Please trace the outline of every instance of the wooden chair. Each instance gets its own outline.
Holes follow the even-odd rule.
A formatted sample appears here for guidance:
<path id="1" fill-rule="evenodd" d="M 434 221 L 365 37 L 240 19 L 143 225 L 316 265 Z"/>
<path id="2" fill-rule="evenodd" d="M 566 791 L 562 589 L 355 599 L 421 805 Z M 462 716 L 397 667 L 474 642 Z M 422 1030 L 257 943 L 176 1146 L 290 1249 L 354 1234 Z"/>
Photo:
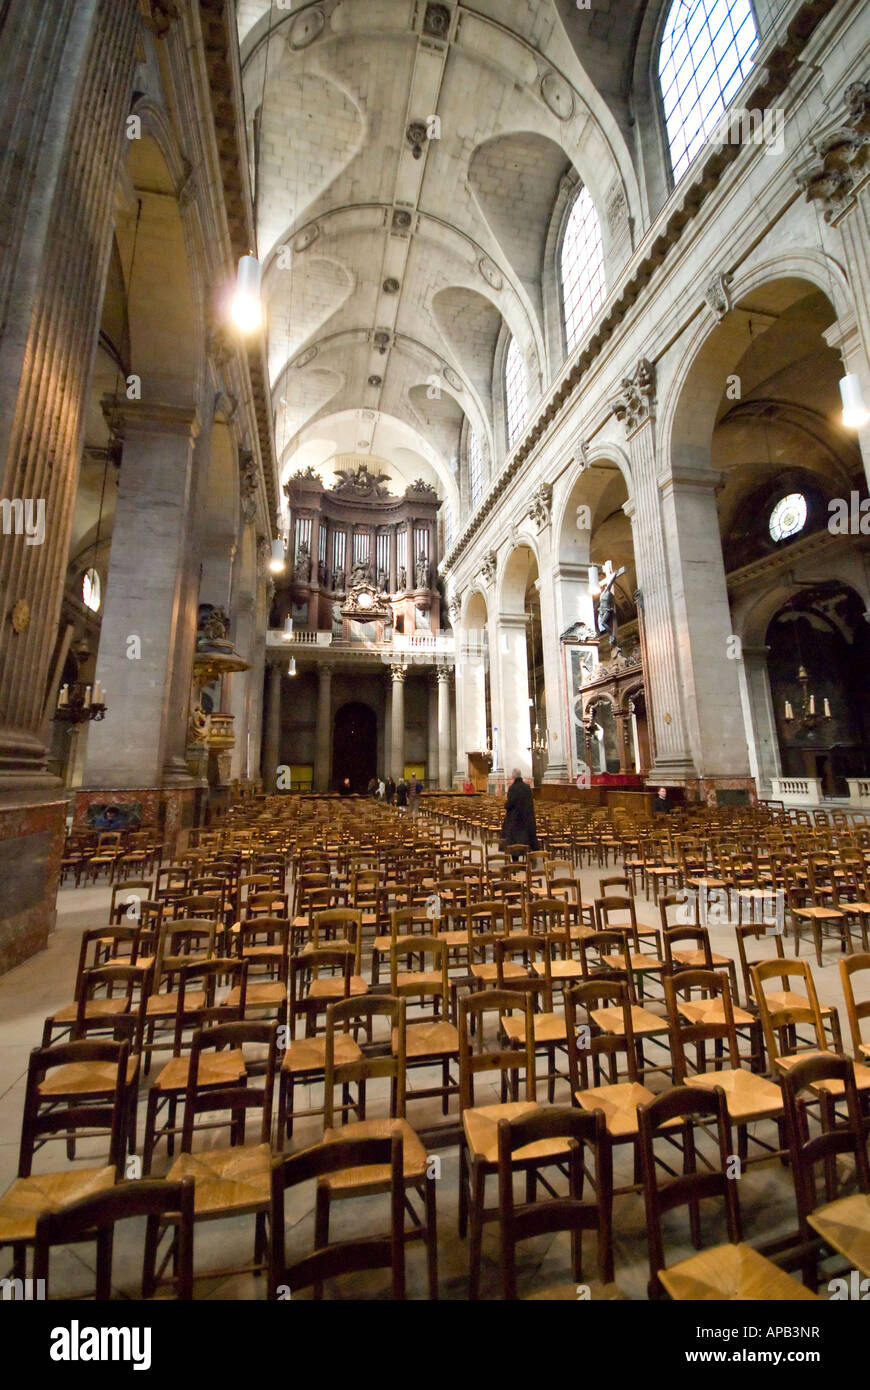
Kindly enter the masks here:
<path id="1" fill-rule="evenodd" d="M 785 1153 L 784 1113 L 780 1087 L 742 1066 L 738 1044 L 736 1018 L 728 978 L 724 973 L 706 969 L 681 971 L 665 980 L 665 994 L 671 1031 L 671 1047 L 675 1084 L 724 1089 L 729 1118 L 736 1128 L 738 1139 L 738 1156 L 743 1164 L 748 1161 L 748 1126 L 764 1119 L 773 1119 L 779 1128 L 779 1143 L 776 1149 L 754 1136 L 755 1140 L 763 1149 L 762 1158 Z M 714 1070 L 707 1071 L 707 1042 L 714 1045 Z M 704 997 L 697 1002 L 690 997 L 695 989 Z M 690 1064 L 688 1054 L 694 1048 L 694 1063 Z M 715 1010 L 708 1007 L 711 1001 L 718 1005 Z"/>
<path id="2" fill-rule="evenodd" d="M 270 1298 L 285 1299 L 311 1286 L 315 1298 L 321 1298 L 324 1282 L 348 1274 L 384 1268 L 392 1270 L 392 1296 L 395 1301 L 405 1299 L 404 1178 L 403 1130 L 397 1123 L 385 1137 L 337 1137 L 290 1156 L 277 1156 L 272 1162 L 270 1211 L 271 1249 L 269 1287 Z M 324 1179 L 341 1172 L 383 1172 L 390 1201 L 390 1228 L 387 1234 L 328 1242 L 327 1232 L 322 1229 L 321 1210 Z M 314 1251 L 288 1264 L 286 1250 L 285 1219 L 286 1193 L 309 1181 L 317 1182 L 317 1212 Z"/>
<path id="3" fill-rule="evenodd" d="M 33 1267 L 35 1281 L 44 1281 L 45 1296 L 50 1298 L 50 1254 L 52 1247 L 87 1242 L 96 1244 L 96 1301 L 109 1301 L 112 1297 L 112 1280 L 114 1237 L 118 1223 L 146 1218 L 145 1238 L 140 1295 L 143 1300 L 153 1298 L 157 1288 L 157 1266 L 161 1228 L 171 1233 L 171 1243 L 165 1258 L 173 1258 L 173 1296 L 181 1301 L 193 1298 L 193 1231 L 194 1185 L 192 1178 L 179 1183 L 157 1180 L 126 1181 L 73 1202 L 59 1211 L 47 1211 L 37 1218 Z"/>
<path id="4" fill-rule="evenodd" d="M 870 953 L 860 953 L 839 961 L 839 967 L 845 1000 L 852 1045 L 853 1055 L 856 1060 L 862 1057 L 870 1059 L 870 1039 L 862 1039 L 861 1024 L 863 1020 L 870 1018 L 870 990 L 867 998 L 860 1003 L 856 1003 L 853 980 L 853 976 L 864 971 L 868 972 L 864 985 L 870 985 Z"/>
<path id="5" fill-rule="evenodd" d="M 752 966 L 772 958 L 754 955 L 751 960 L 747 954 L 746 943 L 764 936 L 773 940 L 777 960 L 785 959 L 782 933 L 767 931 L 764 927 L 754 924 L 736 924 L 735 933 L 745 993 L 746 1007 L 750 1012 L 759 1012 L 759 1006 L 753 995 Z M 842 1040 L 838 1013 L 834 1006 L 819 1004 L 825 1030 L 830 1033 L 832 1049 L 836 1052 L 842 1052 Z M 782 991 L 769 996 L 770 1003 L 775 1007 L 797 1002 L 797 996 L 786 989 L 788 978 L 782 977 Z"/>
<path id="6" fill-rule="evenodd" d="M 141 933 L 137 926 L 118 926 L 86 930 L 81 936 L 73 1002 L 57 1010 L 43 1021 L 42 1046 L 46 1047 L 59 1040 L 54 1036 L 57 1031 L 70 1037 L 77 1022 L 81 1022 L 79 1005 L 87 972 L 103 962 L 115 944 L 127 947 L 126 962 L 135 966 L 138 962 L 138 951 Z M 117 1002 L 108 995 L 106 997 L 89 999 L 83 1017 L 87 1020 L 117 1014 Z"/>
<path id="7" fill-rule="evenodd" d="M 532 1024 L 536 1056 L 545 1055 L 548 1068 L 543 1079 L 547 1080 L 548 1100 L 552 1105 L 555 1095 L 555 1081 L 562 1076 L 567 1080 L 567 1072 L 561 1073 L 556 1070 L 555 1054 L 557 1047 L 564 1051 L 566 1046 L 566 1025 L 564 1017 L 554 1011 L 549 938 L 530 934 L 515 933 L 495 941 L 496 990 L 525 992 L 533 1001 Z M 518 1046 L 525 1041 L 525 1017 L 512 1014 L 501 1019 L 502 1031 L 509 1046 Z M 509 958 L 521 956 L 523 975 L 507 974 L 505 968 L 510 962 Z"/>
<path id="8" fill-rule="evenodd" d="M 312 1086 L 322 1082 L 325 1076 L 325 1033 L 317 1034 L 317 1018 L 337 999 L 349 999 L 354 957 L 354 949 L 345 942 L 326 947 L 313 948 L 302 955 L 291 957 L 290 966 L 289 1039 L 284 1052 L 279 1075 L 278 1130 L 280 1136 L 292 1137 L 294 1120 L 306 1116 L 323 1114 L 323 1103 L 299 1110 L 295 1105 L 296 1084 Z M 341 969 L 342 992 L 326 997 L 309 995 L 311 985 L 318 977 L 318 970 Z M 336 1036 L 335 1046 L 336 1056 L 340 1061 L 358 1060 L 362 1055 L 358 1042 L 351 1034 Z M 304 1020 L 304 1035 L 300 1036 L 299 1029 Z"/>
<path id="9" fill-rule="evenodd" d="M 180 967 L 173 1020 L 172 1056 L 153 1081 L 148 1091 L 143 1148 L 143 1172 L 150 1174 L 156 1145 L 165 1138 L 169 1156 L 173 1156 L 175 1136 L 183 1131 L 177 1122 L 177 1109 L 188 1088 L 191 1056 L 184 1054 L 195 1033 L 205 1023 L 217 1024 L 241 1021 L 245 1016 L 248 960 L 214 958 L 206 961 L 194 961 Z M 229 1052 L 216 1057 L 207 1056 L 203 1065 L 200 1084 L 218 1088 L 237 1080 L 244 1070 L 242 1054 Z M 230 987 L 222 1000 L 217 997 L 217 986 L 226 981 Z M 165 1124 L 159 1124 L 161 1114 L 165 1114 Z"/>
<path id="10" fill-rule="evenodd" d="M 96 852 L 90 856 L 85 866 L 85 879 L 90 875 L 93 883 L 104 869 L 108 871 L 110 882 L 114 875 L 115 865 L 122 855 L 123 837 L 121 832 L 114 831 L 99 833 Z"/>
<path id="11" fill-rule="evenodd" d="M 669 1294 L 674 1300 L 809 1300 L 816 1297 L 743 1241 L 737 1182 L 730 1174 L 729 1166 L 733 1150 L 724 1090 L 717 1087 L 712 1092 L 693 1086 L 678 1086 L 639 1107 L 639 1123 L 650 1268 L 649 1297 L 655 1300 Z M 691 1240 L 698 1254 L 666 1266 L 662 1216 L 686 1204 L 689 1208 Z M 700 1200 L 717 1197 L 723 1200 L 729 1243 L 702 1249 Z M 661 1174 L 673 1172 L 657 1161 L 654 1146 L 656 1140 L 675 1141 L 674 1121 L 679 1127 L 683 1151 L 683 1172 L 664 1181 Z M 699 1170 L 694 1128 L 701 1122 L 715 1130 L 718 1164 L 708 1160 Z"/>
<path id="12" fill-rule="evenodd" d="M 600 1285 L 594 1290 L 598 1297 L 613 1298 L 612 1189 L 611 1154 L 601 1110 L 588 1114 L 569 1107 L 544 1109 L 522 1117 L 499 1119 L 497 1131 L 500 1245 L 503 1299 L 517 1300 L 516 1247 L 519 1241 L 563 1231 L 571 1232 L 572 1285 L 565 1289 L 544 1289 L 532 1295 L 533 1299 L 577 1299 L 577 1285 L 582 1278 L 582 1232 L 589 1230 L 597 1232 L 597 1251 Z M 544 1201 L 534 1201 L 535 1168 L 526 1163 L 527 1201 L 519 1206 L 514 1201 L 514 1155 L 554 1141 L 567 1149 L 568 1195 Z M 594 1200 L 583 1200 L 585 1155 L 587 1148 L 594 1162 Z"/>
<path id="13" fill-rule="evenodd" d="M 801 1061 L 784 1074 L 782 1081 L 792 1173 L 794 1181 L 804 1281 L 809 1288 L 816 1290 L 818 1261 L 824 1257 L 823 1245 L 838 1252 L 854 1267 L 867 1269 L 867 1232 L 870 1227 L 870 1177 L 865 1130 L 852 1062 L 826 1053 Z M 858 1187 L 857 1195 L 839 1196 L 838 1159 L 848 1155 L 853 1161 L 853 1175 Z M 819 1204 L 816 1185 L 816 1166 L 823 1163 L 825 1202 Z M 846 1104 L 845 1118 L 838 1118 L 834 1102 L 835 1096 Z M 818 1131 L 811 1133 L 811 1116 L 818 1113 Z"/>
<path id="14" fill-rule="evenodd" d="M 406 1073 L 412 1069 L 429 1068 L 440 1064 L 442 1075 L 441 1085 L 414 1089 L 406 1088 L 406 1101 L 437 1097 L 441 1099 L 443 1116 L 448 1114 L 450 1096 L 459 1094 L 459 1083 L 451 1075 L 451 1063 L 458 1063 L 459 1045 L 457 1028 L 450 1020 L 450 993 L 448 975 L 448 947 L 440 937 L 414 935 L 399 938 L 392 943 L 390 955 L 391 978 L 390 991 L 392 997 L 406 999 L 406 1008 L 414 999 L 431 1001 L 431 1016 L 422 1020 L 415 1016 L 412 1022 L 406 1022 Z M 400 969 L 400 962 L 411 966 L 419 956 L 421 969 Z M 427 958 L 431 958 L 431 968 L 426 970 Z"/>
<path id="15" fill-rule="evenodd" d="M 459 999 L 460 1077 L 463 1136 L 460 1148 L 459 1203 L 459 1237 L 469 1239 L 469 1298 L 473 1300 L 479 1296 L 482 1231 L 484 1221 L 494 1219 L 498 1210 L 485 1208 L 485 1179 L 498 1171 L 498 1121 L 504 1118 L 514 1120 L 537 1111 L 534 1040 L 530 995 L 510 990 L 485 990 Z M 517 1009 L 524 1014 L 524 1039 L 521 1046 L 506 1048 L 499 1037 L 487 1042 L 485 1023 L 487 1013 L 501 1019 Z M 501 1077 L 503 1098 L 510 1089 L 514 1099 L 495 1104 L 475 1105 L 475 1079 L 487 1071 Z M 564 1159 L 567 1151 L 563 1140 L 547 1140 L 535 1145 L 524 1160 L 536 1164 L 549 1158 L 553 1163 Z M 519 1100 L 519 1069 L 525 1070 L 525 1100 Z"/>
<path id="16" fill-rule="evenodd" d="M 0 1244 L 13 1246 L 13 1277 L 24 1278 L 27 1248 L 35 1243 L 37 1218 L 45 1212 L 57 1210 L 81 1198 L 112 1187 L 122 1174 L 129 1127 L 129 1043 L 83 1040 L 33 1050 L 29 1058 L 19 1158 L 18 1175 L 0 1199 Z M 97 1166 L 71 1168 L 32 1175 L 34 1154 L 46 1143 L 63 1138 L 71 1158 L 77 1138 L 90 1133 L 108 1140 L 107 1161 Z"/>
<path id="17" fill-rule="evenodd" d="M 239 958 L 248 961 L 248 971 L 246 986 L 246 1016 L 251 1016 L 251 1010 L 263 1010 L 283 1023 L 286 1014 L 288 994 L 289 952 L 290 923 L 288 918 L 256 917 L 240 921 L 236 940 L 236 947 Z"/>
<path id="18" fill-rule="evenodd" d="M 783 1073 L 804 1057 L 828 1050 L 822 1015 L 810 967 L 805 960 L 776 959 L 760 962 L 750 968 L 754 995 L 761 1017 L 769 1066 L 776 1073 Z M 860 1067 L 858 1084 L 863 1089 L 870 1085 L 870 1068 Z M 784 988 L 779 991 L 765 991 L 766 980 L 777 980 Z M 802 981 L 803 991 L 795 991 L 785 988 L 794 977 Z M 811 1036 L 803 1039 L 797 1031 L 799 1025 L 809 1025 Z"/>
<path id="19" fill-rule="evenodd" d="M 198 1030 L 193 1037 L 185 1098 L 181 1151 L 167 1175 L 171 1182 L 194 1178 L 194 1221 L 223 1220 L 252 1214 L 255 1218 L 253 1269 L 267 1268 L 268 1253 L 267 1222 L 271 1201 L 272 1131 L 272 1108 L 277 1052 L 277 1023 L 245 1020 Z M 223 1053 L 242 1057 L 241 1073 L 216 1088 L 210 1083 L 215 1071 L 205 1059 L 218 1060 Z M 230 1145 L 193 1150 L 194 1132 L 229 1128 Z M 258 1112 L 260 1122 L 253 1144 L 246 1141 L 246 1121 L 250 1111 Z M 254 1058 L 245 1057 L 246 1045 L 257 1049 Z M 208 1120 L 197 1126 L 197 1116 L 208 1114 Z"/>
<path id="20" fill-rule="evenodd" d="M 414 1225 L 405 1232 L 405 1241 L 422 1239 L 426 1247 L 429 1298 L 438 1299 L 436 1185 L 423 1144 L 405 1117 L 406 1020 L 404 999 L 367 996 L 332 1003 L 327 1011 L 325 1077 L 324 1088 L 324 1141 L 359 1138 L 387 1138 L 399 1124 L 403 1138 L 403 1180 L 406 1207 Z M 336 1171 L 322 1181 L 318 1210 L 318 1247 L 328 1243 L 331 1202 L 381 1193 L 390 1176 L 378 1168 L 367 1171 L 353 1168 Z M 393 1042 L 388 1055 L 364 1054 L 356 1060 L 337 1061 L 336 1039 L 363 1020 L 370 1036 L 375 1018 L 385 1019 Z M 391 1084 L 390 1108 L 386 1117 L 373 1119 L 366 1116 L 366 1082 L 376 1078 L 388 1078 Z M 422 1206 L 421 1216 L 410 1202 L 410 1193 L 416 1194 Z M 335 1085 L 341 1085 L 344 1099 L 337 1106 L 335 1100 Z M 357 1088 L 356 1099 L 345 1097 L 352 1086 Z M 357 1120 L 348 1120 L 349 1113 L 357 1114 Z"/>

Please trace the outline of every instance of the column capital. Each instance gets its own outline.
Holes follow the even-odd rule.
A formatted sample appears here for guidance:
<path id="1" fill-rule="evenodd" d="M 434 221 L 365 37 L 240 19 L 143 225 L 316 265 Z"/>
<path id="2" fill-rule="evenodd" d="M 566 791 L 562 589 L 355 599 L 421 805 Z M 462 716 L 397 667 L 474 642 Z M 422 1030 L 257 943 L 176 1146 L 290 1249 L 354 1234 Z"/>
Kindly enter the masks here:
<path id="1" fill-rule="evenodd" d="M 402 683 L 405 681 L 408 669 L 406 665 L 397 663 L 390 666 L 390 675 L 392 683 Z"/>
<path id="2" fill-rule="evenodd" d="M 435 679 L 437 684 L 449 684 L 451 676 L 451 672 L 450 668 L 444 667 L 437 667 L 435 670 Z"/>
<path id="3" fill-rule="evenodd" d="M 197 437 L 200 427 L 199 415 L 196 406 L 180 406 L 157 402 L 130 400 L 107 394 L 101 401 L 103 413 L 112 434 L 123 440 L 137 434 L 151 435 L 155 434 L 188 435 L 192 440 Z"/>

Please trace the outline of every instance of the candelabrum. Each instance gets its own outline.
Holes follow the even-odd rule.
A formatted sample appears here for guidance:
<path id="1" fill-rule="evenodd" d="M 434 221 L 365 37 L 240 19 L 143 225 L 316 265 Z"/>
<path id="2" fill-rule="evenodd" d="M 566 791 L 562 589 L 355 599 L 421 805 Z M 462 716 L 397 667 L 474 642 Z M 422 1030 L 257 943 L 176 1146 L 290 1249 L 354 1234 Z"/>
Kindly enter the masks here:
<path id="1" fill-rule="evenodd" d="M 54 717 L 62 722 L 81 723 L 91 720 L 102 720 L 106 712 L 105 693 L 99 681 L 92 685 L 81 682 L 75 682 L 71 684 L 64 684 L 61 688 Z"/>
<path id="2" fill-rule="evenodd" d="M 813 731 L 823 722 L 832 718 L 829 699 L 824 697 L 821 703 L 822 709 L 818 710 L 816 697 L 809 689 L 809 676 L 805 667 L 801 665 L 796 676 L 801 688 L 801 700 L 796 714 L 790 701 L 786 700 L 784 704 L 784 719 L 786 723 L 802 724 L 808 731 Z"/>

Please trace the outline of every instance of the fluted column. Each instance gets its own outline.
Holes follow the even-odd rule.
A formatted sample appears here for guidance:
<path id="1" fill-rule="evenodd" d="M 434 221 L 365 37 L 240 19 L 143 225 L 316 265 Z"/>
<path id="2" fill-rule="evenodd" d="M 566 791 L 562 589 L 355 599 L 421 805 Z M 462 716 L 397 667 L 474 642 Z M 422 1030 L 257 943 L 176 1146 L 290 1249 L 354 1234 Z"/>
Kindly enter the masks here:
<path id="1" fill-rule="evenodd" d="M 115 427 L 123 430 L 124 446 L 96 676 L 107 692 L 108 715 L 90 729 L 85 783 L 93 787 L 147 787 L 161 785 L 173 757 L 180 763 L 179 774 L 190 781 L 182 756 L 190 693 L 190 669 L 196 620 L 185 600 L 188 563 L 187 544 L 194 441 L 199 427 L 195 409 L 144 402 L 128 402 L 111 415 Z M 185 662 L 184 691 L 176 668 Z"/>
<path id="2" fill-rule="evenodd" d="M 451 786 L 450 707 L 450 671 L 446 668 L 439 668 L 436 673 L 437 689 L 438 776 L 440 789 L 447 789 Z"/>
<path id="3" fill-rule="evenodd" d="M 138 20 L 137 0 L 59 0 L 49 7 L 18 2 L 4 10 L 0 66 L 0 122 L 4 131 L 5 162 L 0 170 L 0 333 L 0 483 L 3 497 L 33 500 L 44 507 L 44 541 L 30 545 L 25 535 L 5 535 L 0 546 L 0 788 L 47 783 L 43 709 L 65 578 L 88 393 L 97 339 L 114 212 L 114 192 L 124 140 L 123 118 L 129 107 Z"/>
<path id="4" fill-rule="evenodd" d="M 332 668 L 322 663 L 318 668 L 318 684 L 315 741 L 314 790 L 323 792 L 329 790 L 331 737 L 331 690 Z"/>
<path id="5" fill-rule="evenodd" d="M 404 776 L 405 760 L 405 725 L 404 702 L 404 685 L 407 669 L 404 665 L 394 664 L 391 668 L 392 691 L 391 714 L 391 739 L 390 743 L 391 775 L 397 781 Z"/>
<path id="6" fill-rule="evenodd" d="M 277 770 L 280 763 L 281 699 L 282 670 L 276 661 L 268 666 L 268 691 L 265 733 L 262 763 L 263 786 L 266 793 L 273 793 L 276 789 Z"/>

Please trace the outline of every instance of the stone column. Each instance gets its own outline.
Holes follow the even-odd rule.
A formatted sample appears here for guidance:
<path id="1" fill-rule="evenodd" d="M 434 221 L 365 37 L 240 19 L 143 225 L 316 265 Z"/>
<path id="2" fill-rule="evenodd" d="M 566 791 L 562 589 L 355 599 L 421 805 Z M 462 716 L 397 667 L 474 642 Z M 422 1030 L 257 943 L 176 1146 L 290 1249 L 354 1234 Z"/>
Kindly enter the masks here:
<path id="1" fill-rule="evenodd" d="M 548 546 L 541 554 L 541 570 L 539 587 L 546 713 L 546 732 L 548 747 L 548 759 L 543 781 L 547 783 L 566 783 L 569 779 L 568 750 L 569 727 L 567 715 L 568 705 L 565 670 L 561 643 L 559 639 L 561 631 L 555 597 L 551 554 Z"/>
<path id="2" fill-rule="evenodd" d="M 405 755 L 404 683 L 408 667 L 395 663 L 391 668 L 392 691 L 391 712 L 391 738 L 390 742 L 391 774 L 397 783 L 404 775 Z"/>
<path id="3" fill-rule="evenodd" d="M 4 7 L 0 79 L 0 116 L 5 156 L 0 176 L 0 496 L 27 501 L 44 520 L 33 533 L 0 536 L 0 792 L 22 787 L 57 787 L 57 779 L 47 775 L 44 706 L 66 572 L 87 403 L 112 236 L 115 190 L 124 141 L 123 119 L 129 108 L 139 18 L 136 0 L 58 0 L 50 6 L 18 4 Z M 44 538 L 30 544 L 40 528 Z"/>
<path id="4" fill-rule="evenodd" d="M 532 777 L 531 740 L 526 623 L 525 615 L 498 614 L 495 663 L 500 674 L 499 760 L 507 780 L 515 768 L 519 768 L 524 778 Z"/>
<path id="5" fill-rule="evenodd" d="M 749 776 L 749 764 L 738 681 L 739 645 L 733 634 L 714 489 L 722 477 L 708 468 L 687 466 L 674 459 L 667 474 L 659 478 L 674 627 L 678 638 L 679 669 L 689 745 L 695 766 L 702 777 Z"/>
<path id="6" fill-rule="evenodd" d="M 266 793 L 276 792 L 277 769 L 280 764 L 281 704 L 282 670 L 278 662 L 271 662 L 268 667 L 268 694 L 262 764 L 263 787 Z"/>
<path id="7" fill-rule="evenodd" d="M 433 785 L 440 785 L 439 744 L 438 703 L 437 673 L 435 670 L 429 670 L 427 681 L 428 703 L 428 727 L 427 780 Z"/>
<path id="8" fill-rule="evenodd" d="M 391 775 L 392 763 L 392 679 L 388 674 L 386 683 L 384 729 L 384 742 L 383 775 L 384 781 Z"/>
<path id="9" fill-rule="evenodd" d="M 189 673 L 182 693 L 176 667 L 192 660 L 193 632 L 186 632 L 187 541 L 194 441 L 199 426 L 195 409 L 144 402 L 125 402 L 112 415 L 113 424 L 123 430 L 124 446 L 96 676 L 107 692 L 107 716 L 90 730 L 85 782 L 91 787 L 151 787 L 163 784 L 166 766 L 173 758 L 182 760 L 190 693 Z"/>
<path id="10" fill-rule="evenodd" d="M 638 581 L 643 593 L 647 668 L 645 672 L 648 716 L 655 729 L 656 761 L 648 775 L 650 781 L 682 780 L 697 775 L 689 746 L 678 661 L 665 542 L 658 489 L 654 418 L 655 396 L 655 370 L 645 359 L 639 361 L 632 377 L 623 380 L 620 392 L 610 401 L 612 411 L 623 424 L 630 453 L 635 496 L 622 508 L 631 519 Z"/>
<path id="11" fill-rule="evenodd" d="M 738 673 L 751 772 L 756 779 L 758 794 L 761 798 L 770 796 L 772 779 L 781 776 L 781 759 L 775 714 L 767 664 L 768 647 L 750 647 L 743 645 L 742 660 L 738 664 Z"/>
<path id="12" fill-rule="evenodd" d="M 315 740 L 314 790 L 324 792 L 329 790 L 332 716 L 331 699 L 332 668 L 323 662 L 318 668 L 318 685 Z"/>
<path id="13" fill-rule="evenodd" d="M 451 784 L 450 711 L 450 670 L 443 666 L 436 671 L 437 689 L 437 716 L 439 784 L 440 789 L 448 789 Z"/>

